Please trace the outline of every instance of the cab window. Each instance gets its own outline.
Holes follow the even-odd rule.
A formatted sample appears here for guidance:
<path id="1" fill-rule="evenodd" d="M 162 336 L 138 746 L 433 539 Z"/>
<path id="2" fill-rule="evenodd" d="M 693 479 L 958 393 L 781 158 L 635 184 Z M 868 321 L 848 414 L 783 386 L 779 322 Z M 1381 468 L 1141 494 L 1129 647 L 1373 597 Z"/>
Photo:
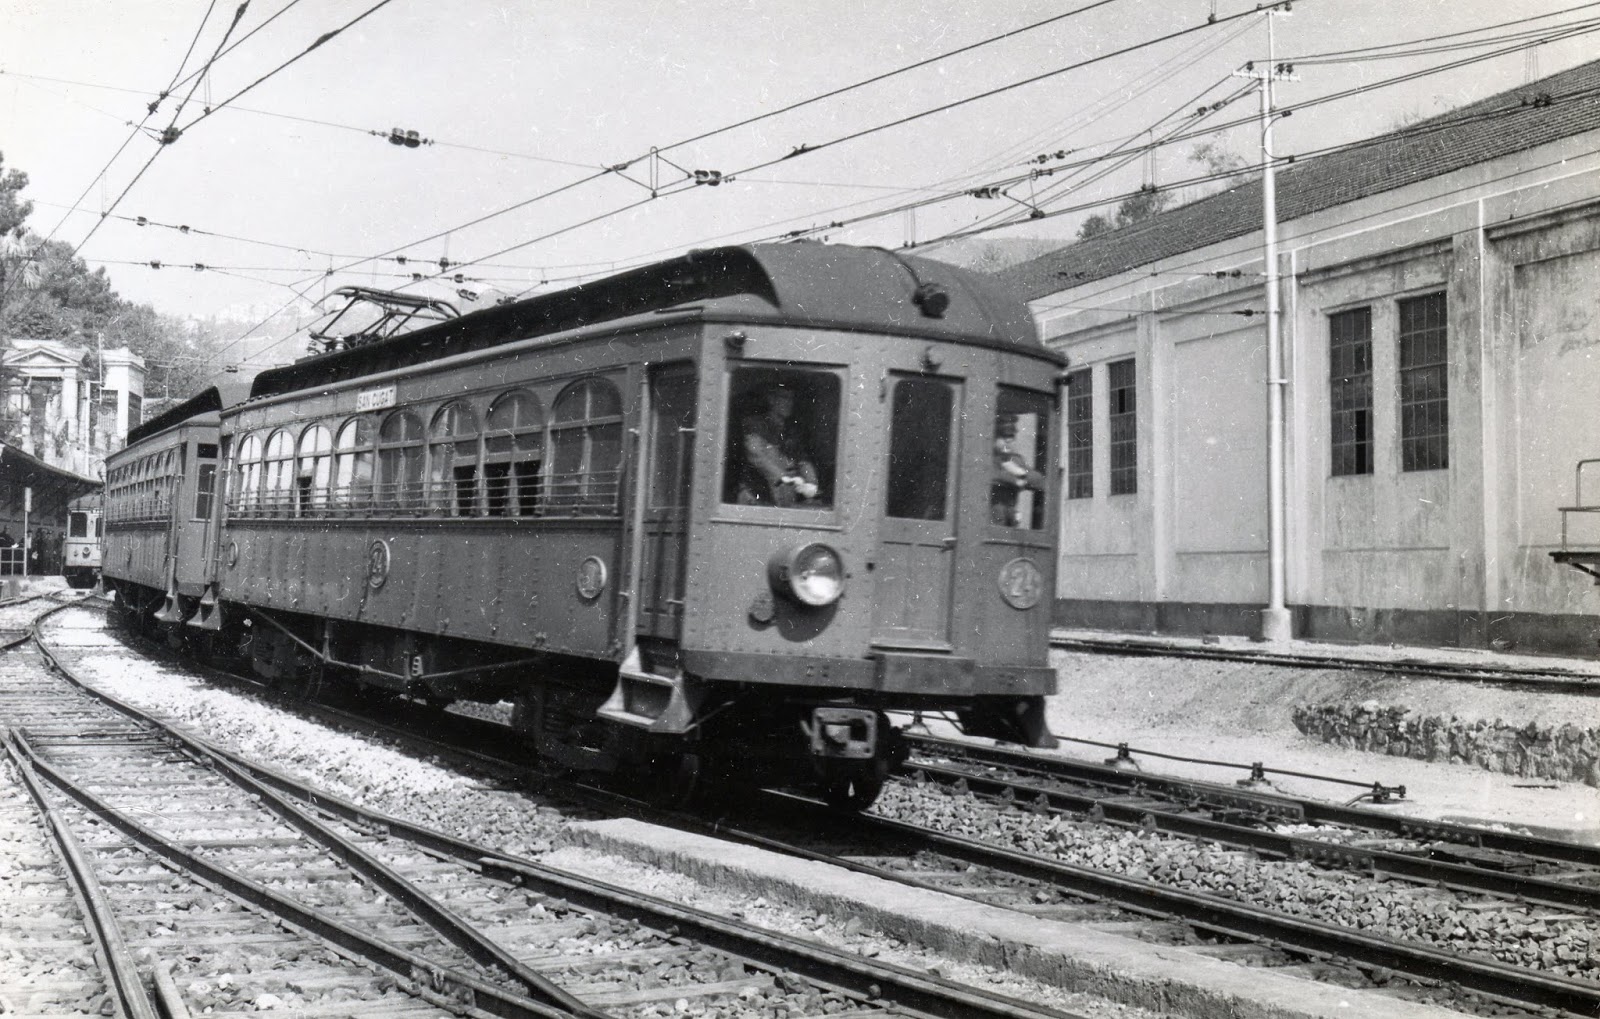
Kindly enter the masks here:
<path id="1" fill-rule="evenodd" d="M 1002 527 L 1035 530 L 1045 529 L 1046 517 L 1051 402 L 1045 395 L 1018 389 L 1000 388 L 992 436 L 991 523 Z"/>
<path id="2" fill-rule="evenodd" d="M 841 387 L 839 376 L 827 370 L 755 367 L 739 367 L 731 372 L 729 387 L 728 438 L 722 490 L 722 502 L 739 505 L 819 510 L 834 508 Z"/>

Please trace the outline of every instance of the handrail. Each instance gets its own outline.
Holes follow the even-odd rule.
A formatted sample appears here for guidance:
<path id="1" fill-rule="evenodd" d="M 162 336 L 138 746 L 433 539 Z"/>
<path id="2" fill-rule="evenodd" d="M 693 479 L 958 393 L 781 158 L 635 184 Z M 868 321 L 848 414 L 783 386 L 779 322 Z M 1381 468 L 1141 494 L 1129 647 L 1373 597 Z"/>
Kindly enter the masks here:
<path id="1" fill-rule="evenodd" d="M 1600 513 L 1600 503 L 1591 505 L 1584 503 L 1582 493 L 1582 481 L 1584 466 L 1600 463 L 1600 458 L 1585 458 L 1578 461 L 1575 468 L 1575 501 L 1573 506 L 1557 508 L 1561 515 L 1561 548 L 1563 552 L 1569 551 L 1568 534 L 1569 514 L 1576 512 L 1583 513 Z"/>

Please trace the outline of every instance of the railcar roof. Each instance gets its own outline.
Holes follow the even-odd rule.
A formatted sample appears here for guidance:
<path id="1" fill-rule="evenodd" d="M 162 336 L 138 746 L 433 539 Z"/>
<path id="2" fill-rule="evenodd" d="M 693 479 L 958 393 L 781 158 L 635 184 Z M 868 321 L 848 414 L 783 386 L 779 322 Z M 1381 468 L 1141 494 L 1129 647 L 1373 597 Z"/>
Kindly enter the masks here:
<path id="1" fill-rule="evenodd" d="M 249 383 L 220 383 L 202 390 L 186 400 L 172 407 L 129 431 L 126 442 L 130 447 L 145 438 L 201 414 L 223 410 L 242 402 L 249 397 Z"/>
<path id="2" fill-rule="evenodd" d="M 945 340 L 1013 350 L 1058 362 L 1060 358 L 1040 343 L 1028 308 L 990 278 L 946 264 L 875 248 L 798 243 L 754 245 L 708 249 L 558 292 L 484 310 L 375 343 L 311 357 L 258 375 L 250 396 L 259 398 L 312 388 L 510 342 L 648 314 L 681 310 L 709 321 L 802 326 Z M 913 296 L 931 286 L 950 298 L 942 316 L 927 315 Z"/>

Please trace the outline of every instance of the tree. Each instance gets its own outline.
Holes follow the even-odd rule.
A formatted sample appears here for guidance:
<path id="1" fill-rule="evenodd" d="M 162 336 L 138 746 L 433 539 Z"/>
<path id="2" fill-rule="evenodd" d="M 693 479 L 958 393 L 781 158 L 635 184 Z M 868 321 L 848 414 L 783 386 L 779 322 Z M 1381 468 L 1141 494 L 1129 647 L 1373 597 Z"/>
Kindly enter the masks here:
<path id="1" fill-rule="evenodd" d="M 1122 201 L 1117 208 L 1114 218 L 1108 220 L 1106 216 L 1097 214 L 1089 217 L 1080 227 L 1077 240 L 1087 240 L 1098 235 L 1129 226 L 1150 219 L 1166 208 L 1169 202 L 1169 193 L 1157 189 L 1154 185 L 1144 185 L 1139 190 Z"/>

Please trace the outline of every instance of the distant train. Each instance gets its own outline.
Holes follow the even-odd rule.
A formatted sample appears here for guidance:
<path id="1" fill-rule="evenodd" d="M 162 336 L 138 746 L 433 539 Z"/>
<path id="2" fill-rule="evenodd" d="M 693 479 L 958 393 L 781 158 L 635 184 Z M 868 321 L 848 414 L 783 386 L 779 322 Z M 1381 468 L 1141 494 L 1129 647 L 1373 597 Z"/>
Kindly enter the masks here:
<path id="1" fill-rule="evenodd" d="M 100 579 L 102 563 L 102 493 L 96 492 L 73 499 L 68 506 L 68 525 L 63 544 L 63 575 L 71 588 L 92 588 Z"/>
<path id="2" fill-rule="evenodd" d="M 306 696 L 330 684 L 427 700 L 511 701 L 530 750 L 563 767 L 629 771 L 681 793 L 704 775 L 808 783 L 841 807 L 870 804 L 902 749 L 890 711 L 944 712 L 970 734 L 1048 746 L 1043 700 L 1057 685 L 1046 656 L 1056 558 L 1057 413 L 1064 361 L 1039 343 L 1027 308 L 984 276 L 883 250 L 791 243 L 706 250 L 565 291 L 492 308 L 392 337 L 347 336 L 329 351 L 259 375 L 246 397 L 212 388 L 136 429 L 108 465 L 105 581 L 135 620 L 246 658 L 257 673 Z"/>

